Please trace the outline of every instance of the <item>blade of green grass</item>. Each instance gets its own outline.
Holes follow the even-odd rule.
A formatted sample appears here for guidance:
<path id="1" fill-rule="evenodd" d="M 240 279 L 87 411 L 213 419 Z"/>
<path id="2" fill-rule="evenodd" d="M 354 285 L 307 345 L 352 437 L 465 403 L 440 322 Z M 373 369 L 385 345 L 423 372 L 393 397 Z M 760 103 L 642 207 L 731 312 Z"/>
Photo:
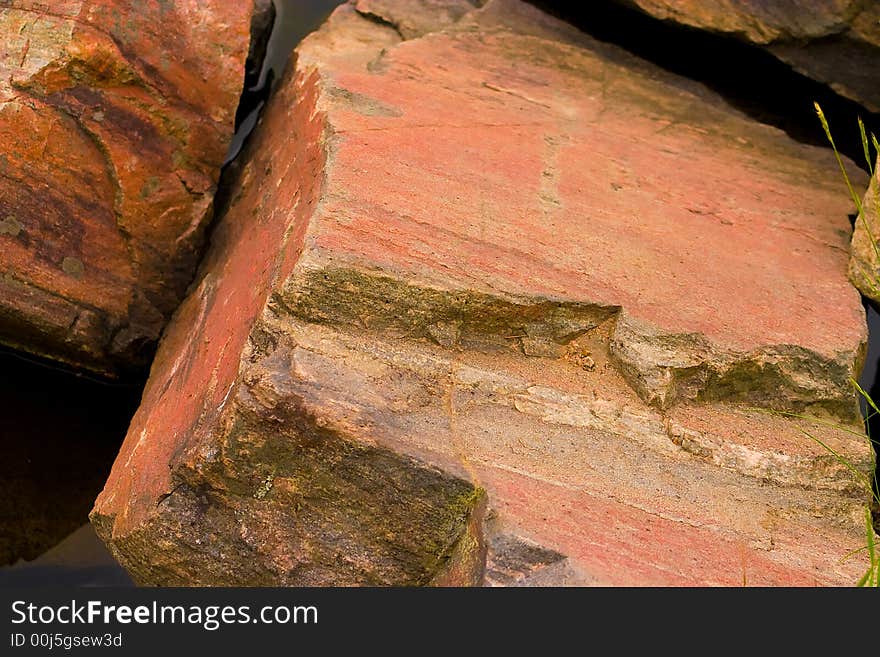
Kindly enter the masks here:
<path id="1" fill-rule="evenodd" d="M 868 407 L 865 412 L 865 430 L 859 433 L 869 442 L 872 458 L 872 478 L 866 477 L 844 457 L 822 441 L 805 430 L 801 431 L 830 453 L 856 476 L 856 480 L 862 482 L 872 499 L 880 506 L 880 488 L 877 484 L 877 452 L 871 439 L 868 420 L 880 414 L 880 409 L 869 394 L 861 387 L 857 381 L 851 378 L 851 382 L 858 392 L 865 400 Z M 861 197 L 855 192 L 835 143 L 827 120 L 819 104 L 814 103 L 817 114 L 833 151 L 850 195 L 867 232 L 877 262 L 880 263 L 880 249 L 870 227 Z M 868 554 L 868 567 L 856 586 L 880 587 L 880 564 L 875 543 L 873 520 L 870 505 L 865 510 L 866 542 L 865 546 L 846 555 L 845 559 L 866 550 Z M 875 157 L 880 157 L 880 144 L 874 134 L 870 133 L 870 143 L 864 123 L 859 116 L 858 124 L 865 160 L 871 176 L 871 185 L 876 184 L 874 162 L 871 157 L 870 146 L 874 145 Z M 866 267 L 858 263 L 864 281 L 874 298 L 880 298 L 880 276 L 877 271 L 866 271 Z M 880 188 L 874 196 L 876 214 L 880 217 Z M 820 424 L 831 424 L 819 420 Z M 803 415 L 788 414 L 798 417 Z"/>
<path id="2" fill-rule="evenodd" d="M 870 174 L 873 178 L 874 173 L 873 168 L 873 162 L 871 157 L 869 144 L 864 123 L 860 117 L 858 117 L 858 123 L 864 155 Z"/>
<path id="3" fill-rule="evenodd" d="M 880 262 L 880 248 L 870 229 L 866 214 L 863 208 L 860 195 L 855 192 L 842 159 L 834 141 L 828 122 L 821 107 L 818 102 L 814 102 L 814 106 L 827 138 L 832 147 L 836 159 L 845 181 L 848 190 L 857 210 L 859 216 L 863 222 L 871 243 L 877 261 Z"/>
<path id="4" fill-rule="evenodd" d="M 854 378 L 850 378 L 850 382 L 865 399 L 867 403 L 871 406 L 875 412 L 880 413 L 880 410 L 875 403 L 871 397 L 860 385 Z"/>
<path id="5" fill-rule="evenodd" d="M 877 586 L 877 575 L 875 571 L 877 567 L 877 556 L 875 551 L 875 547 L 873 525 L 870 510 L 866 509 L 867 539 L 867 546 L 870 564 L 868 574 L 867 585 L 872 587 Z"/>
<path id="6" fill-rule="evenodd" d="M 755 407 L 750 407 L 745 410 L 753 412 L 787 417 L 805 420 L 815 424 L 824 425 L 849 434 L 862 438 L 866 438 L 865 432 L 854 429 L 833 421 L 821 418 L 810 416 L 800 413 Z"/>
<path id="7" fill-rule="evenodd" d="M 840 169 L 843 175 L 848 190 L 859 211 L 861 211 L 861 198 L 855 191 L 852 185 L 846 169 L 835 143 L 828 122 L 820 105 L 817 101 L 814 105 L 821 124 L 828 140 L 831 145 Z"/>
<path id="8" fill-rule="evenodd" d="M 847 459 L 820 439 L 814 436 L 800 427 L 799 431 L 815 442 L 831 454 L 843 465 L 854 474 L 859 481 L 863 483 L 867 490 L 871 490 L 871 480 L 859 470 Z"/>

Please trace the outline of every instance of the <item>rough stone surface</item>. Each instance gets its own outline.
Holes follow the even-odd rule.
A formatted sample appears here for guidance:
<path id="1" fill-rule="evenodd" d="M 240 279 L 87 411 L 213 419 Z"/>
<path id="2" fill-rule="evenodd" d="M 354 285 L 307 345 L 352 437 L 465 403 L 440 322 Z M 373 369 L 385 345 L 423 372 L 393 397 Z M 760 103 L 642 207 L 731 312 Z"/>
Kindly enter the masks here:
<path id="1" fill-rule="evenodd" d="M 178 311 L 163 340 L 140 408 L 92 517 L 100 536 L 141 583 L 480 583 L 485 551 L 490 572 L 526 580 L 530 569 L 483 535 L 483 495 L 491 506 L 493 532 L 559 555 L 581 584 L 841 584 L 856 581 L 862 564 L 840 559 L 863 541 L 863 494 L 846 468 L 806 434 L 814 435 L 865 471 L 871 453 L 856 424 L 856 400 L 848 381 L 862 365 L 866 328 L 859 295 L 847 280 L 848 203 L 840 193 L 833 155 L 750 120 L 704 89 L 591 39 L 515 0 L 492 0 L 436 30 L 406 40 L 399 28 L 409 4 L 385 2 L 382 22 L 360 2 L 343 6 L 298 48 L 296 64 L 267 108 L 197 286 Z M 766 411 L 819 414 L 825 425 Z"/>
<path id="2" fill-rule="evenodd" d="M 880 232 L 880 170 L 876 169 L 880 161 L 879 157 L 874 168 L 874 176 L 868 185 L 862 201 L 862 212 L 856 219 L 851 245 L 851 256 L 849 268 L 850 279 L 864 295 L 876 303 L 880 303 Z"/>
<path id="3" fill-rule="evenodd" d="M 403 4 L 396 0 L 358 0 L 355 4 L 357 11 L 362 15 L 382 22 L 398 32 L 403 39 L 412 39 L 451 26 L 481 3 L 476 0 L 416 0 Z"/>
<path id="4" fill-rule="evenodd" d="M 500 535 L 493 538 L 489 544 L 484 585 L 494 587 L 585 586 L 592 583 L 589 579 L 581 576 L 572 569 L 567 558 L 561 554 L 515 536 Z"/>
<path id="5" fill-rule="evenodd" d="M 731 35 L 764 47 L 803 74 L 829 85 L 839 93 L 860 103 L 873 112 L 880 112 L 880 75 L 877 64 L 880 53 L 880 3 L 869 0 L 620 0 L 660 19 L 672 21 L 696 28 Z"/>
<path id="6" fill-rule="evenodd" d="M 3 146 L 0 162 L 0 343 L 108 374 L 126 367 L 143 365 L 148 350 L 184 294 L 195 270 L 219 172 L 233 128 L 233 118 L 243 81 L 252 7 L 250 2 L 175 0 L 169 2 L 118 0 L 8 0 L 0 4 L 0 140 Z"/>

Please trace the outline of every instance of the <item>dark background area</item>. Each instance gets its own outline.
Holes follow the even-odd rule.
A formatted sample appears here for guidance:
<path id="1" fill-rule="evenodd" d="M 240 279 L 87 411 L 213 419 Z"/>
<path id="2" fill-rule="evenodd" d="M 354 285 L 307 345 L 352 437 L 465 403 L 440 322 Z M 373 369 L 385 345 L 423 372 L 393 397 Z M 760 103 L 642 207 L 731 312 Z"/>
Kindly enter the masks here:
<path id="1" fill-rule="evenodd" d="M 2 445 L 0 468 L 0 566 L 35 559 L 74 532 L 84 524 L 97 494 L 102 488 L 140 398 L 142 382 L 110 383 L 80 376 L 68 371 L 9 352 L 0 352 L 0 438 Z M 68 557 L 70 564 L 89 568 L 113 562 L 102 546 L 76 540 Z M 54 578 L 74 575 L 56 568 L 50 568 L 48 583 L 56 583 Z M 9 579 L 11 571 L 0 571 L 0 584 Z M 53 562 L 51 556 L 41 567 L 44 571 Z"/>

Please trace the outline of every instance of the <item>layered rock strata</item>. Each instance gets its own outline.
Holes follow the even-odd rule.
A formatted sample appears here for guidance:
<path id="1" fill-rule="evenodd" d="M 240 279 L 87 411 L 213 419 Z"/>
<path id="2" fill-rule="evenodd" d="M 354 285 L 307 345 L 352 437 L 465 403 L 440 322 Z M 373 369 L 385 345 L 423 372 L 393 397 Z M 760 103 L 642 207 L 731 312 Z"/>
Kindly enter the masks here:
<path id="1" fill-rule="evenodd" d="M 361 2 L 341 6 L 320 31 L 305 39 L 255 135 L 198 284 L 174 317 L 159 349 L 144 398 L 92 518 L 99 534 L 138 582 L 153 584 L 468 584 L 521 582 L 534 572 L 557 573 L 557 583 L 779 585 L 854 583 L 863 564 L 840 559 L 864 540 L 864 494 L 849 469 L 814 438 L 865 472 L 871 463 L 849 379 L 861 369 L 867 331 L 859 294 L 847 280 L 849 201 L 840 192 L 834 156 L 745 117 L 700 85 L 675 77 L 512 0 L 451 12 L 447 2 Z"/>

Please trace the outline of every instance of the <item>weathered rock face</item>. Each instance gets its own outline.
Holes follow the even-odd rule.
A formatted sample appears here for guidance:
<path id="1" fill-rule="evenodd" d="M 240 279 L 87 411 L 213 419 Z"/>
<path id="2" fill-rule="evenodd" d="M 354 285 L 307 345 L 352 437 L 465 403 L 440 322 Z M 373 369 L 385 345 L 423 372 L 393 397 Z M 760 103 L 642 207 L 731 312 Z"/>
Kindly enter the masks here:
<path id="1" fill-rule="evenodd" d="M 405 40 L 409 3 L 361 1 L 345 5 L 299 47 L 295 66 L 269 105 L 199 280 L 164 336 L 144 398 L 92 518 L 100 535 L 140 583 L 401 584 L 481 581 L 483 552 L 489 550 L 488 583 L 557 582 L 636 584 L 830 584 L 854 582 L 861 564 L 839 559 L 863 540 L 862 495 L 846 468 L 802 432 L 821 432 L 821 439 L 863 470 L 871 459 L 867 443 L 850 435 L 857 405 L 847 380 L 861 367 L 866 331 L 859 295 L 847 280 L 848 202 L 840 192 L 833 156 L 744 117 L 706 90 L 593 40 L 515 0 L 495 0 L 455 17 L 419 2 L 417 35 Z M 819 427 L 755 407 L 821 414 L 845 428 Z M 485 493 L 490 530 L 481 529 Z"/>
<path id="2" fill-rule="evenodd" d="M 875 302 L 880 303 L 880 244 L 878 240 L 880 236 L 880 172 L 875 164 L 873 177 L 862 200 L 862 212 L 856 219 L 851 245 L 851 255 L 849 271 L 851 281 L 864 295 Z M 880 164 L 879 158 L 876 164 Z"/>
<path id="3" fill-rule="evenodd" d="M 593 583 L 573 570 L 565 556 L 514 536 L 499 534 L 491 541 L 488 552 L 484 585 L 502 587 L 518 586 L 523 587 L 548 586 L 585 586 Z"/>
<path id="4" fill-rule="evenodd" d="M 876 63 L 880 57 L 880 4 L 871 0 L 619 0 L 625 4 L 634 6 L 658 18 L 709 31 L 730 35 L 764 47 L 776 56 L 807 76 L 829 85 L 839 93 L 862 104 L 872 112 L 880 112 L 880 72 Z"/>
<path id="5" fill-rule="evenodd" d="M 210 213 L 213 192 L 233 128 L 233 119 L 244 76 L 252 2 L 174 0 L 170 2 L 115 0 L 13 0 L 0 6 L 0 144 L 0 252 L 0 343 L 97 371 L 113 374 L 120 367 L 143 364 L 144 347 L 153 343 L 191 280 Z"/>

